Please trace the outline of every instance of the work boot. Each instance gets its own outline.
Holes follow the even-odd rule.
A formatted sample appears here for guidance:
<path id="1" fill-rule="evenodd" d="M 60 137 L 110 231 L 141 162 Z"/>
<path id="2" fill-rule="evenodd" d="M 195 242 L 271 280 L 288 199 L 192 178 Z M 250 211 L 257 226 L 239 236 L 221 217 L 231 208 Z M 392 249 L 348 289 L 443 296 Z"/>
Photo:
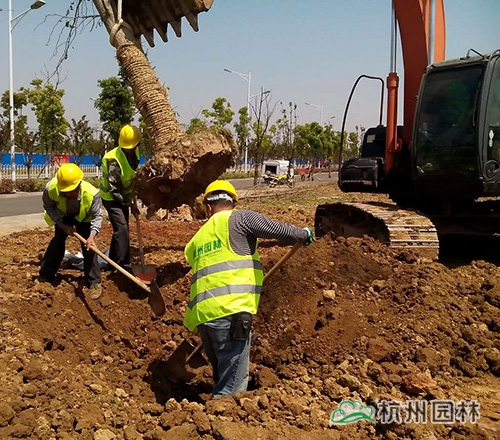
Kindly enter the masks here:
<path id="1" fill-rule="evenodd" d="M 100 283 L 95 283 L 91 285 L 89 289 L 90 298 L 94 299 L 98 299 L 102 294 L 102 287 Z"/>
<path id="2" fill-rule="evenodd" d="M 55 279 L 55 277 L 50 277 L 46 275 L 40 275 L 34 280 L 35 284 L 42 283 L 54 283 Z"/>

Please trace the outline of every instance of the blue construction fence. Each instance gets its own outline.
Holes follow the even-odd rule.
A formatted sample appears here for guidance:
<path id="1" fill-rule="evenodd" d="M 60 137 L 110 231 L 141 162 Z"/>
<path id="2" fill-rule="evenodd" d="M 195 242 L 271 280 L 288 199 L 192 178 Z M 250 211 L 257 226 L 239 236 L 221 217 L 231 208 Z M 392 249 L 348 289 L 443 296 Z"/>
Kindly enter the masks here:
<path id="1" fill-rule="evenodd" d="M 68 163 L 77 163 L 83 165 L 88 165 L 101 166 L 101 157 L 99 156 L 88 155 L 80 156 L 65 154 L 54 155 L 40 154 L 34 154 L 30 155 L 22 153 L 15 153 L 15 162 L 16 166 L 23 166 L 30 161 L 30 157 L 32 158 L 31 163 L 33 165 L 57 164 Z M 10 166 L 11 162 L 11 156 L 8 152 L 1 154 L 1 166 Z M 146 162 L 148 158 L 144 156 L 141 156 L 140 163 L 142 165 Z"/>

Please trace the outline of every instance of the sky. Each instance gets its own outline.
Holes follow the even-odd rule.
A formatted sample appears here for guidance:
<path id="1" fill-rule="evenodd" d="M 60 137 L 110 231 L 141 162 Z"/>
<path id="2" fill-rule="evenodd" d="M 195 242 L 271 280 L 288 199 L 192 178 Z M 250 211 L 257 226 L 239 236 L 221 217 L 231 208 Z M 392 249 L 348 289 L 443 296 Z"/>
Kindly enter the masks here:
<path id="1" fill-rule="evenodd" d="M 169 87 L 171 103 L 180 116 L 180 123 L 188 123 L 190 119 L 200 115 L 203 108 L 209 108 L 217 97 L 226 97 L 235 113 L 247 103 L 247 82 L 243 77 L 223 71 L 228 69 L 245 74 L 251 73 L 251 94 L 258 94 L 262 89 L 271 90 L 270 101 L 277 104 L 275 116 L 279 118 L 280 102 L 286 107 L 290 101 L 297 104 L 297 123 L 302 124 L 320 120 L 319 106 L 323 106 L 323 121 L 333 122 L 334 128 L 339 130 L 345 105 L 354 82 L 359 75 L 364 74 L 386 77 L 389 70 L 391 0 L 307 0 L 215 0 L 210 12 L 199 14 L 199 32 L 194 32 L 187 22 L 183 20 L 183 37 L 178 39 L 169 28 L 169 42 L 165 43 L 155 34 L 156 47 L 151 48 L 143 41 L 149 57 L 162 83 Z M 99 95 L 97 80 L 117 75 L 118 65 L 108 35 L 103 26 L 85 30 L 77 37 L 67 59 L 62 66 L 59 87 L 65 90 L 63 101 L 67 119 L 79 119 L 84 113 L 95 127 L 101 125 L 93 100 Z M 25 15 L 13 29 L 13 53 L 14 89 L 28 85 L 34 77 L 44 78 L 48 72 L 53 71 L 61 53 L 55 54 L 58 29 L 50 36 L 59 14 L 65 15 L 70 0 L 46 0 L 46 5 Z M 445 0 L 447 36 L 446 58 L 457 58 L 465 55 L 470 47 L 484 54 L 500 48 L 500 0 Z M 368 81 L 360 84 L 353 99 L 347 122 L 348 130 L 357 125 L 368 127 L 378 124 L 380 83 Z M 0 59 L 4 60 L 0 67 L 0 90 L 8 90 L 8 0 L 0 0 Z M 13 0 L 13 17 L 28 9 L 33 0 Z M 30 127 L 35 128 L 34 118 L 30 115 Z M 404 75 L 400 65 L 397 73 Z"/>

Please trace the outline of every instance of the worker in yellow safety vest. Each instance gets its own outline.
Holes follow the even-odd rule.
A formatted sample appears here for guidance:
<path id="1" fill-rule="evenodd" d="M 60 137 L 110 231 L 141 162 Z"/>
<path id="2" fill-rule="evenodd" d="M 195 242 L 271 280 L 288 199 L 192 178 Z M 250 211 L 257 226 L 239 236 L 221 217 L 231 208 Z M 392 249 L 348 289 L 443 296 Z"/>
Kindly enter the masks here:
<path id="1" fill-rule="evenodd" d="M 133 198 L 132 180 L 136 173 L 140 160 L 139 144 L 142 138 L 140 130 L 132 125 L 125 125 L 120 132 L 118 146 L 104 155 L 103 160 L 103 175 L 100 186 L 100 192 L 103 204 L 108 214 L 113 230 L 109 253 L 109 258 L 121 266 L 130 264 L 129 217 L 130 211 L 134 215 L 138 214 L 138 210 Z"/>
<path id="2" fill-rule="evenodd" d="M 239 197 L 233 185 L 228 181 L 218 180 L 213 182 L 206 188 L 203 199 L 209 219 L 200 229 L 185 247 L 185 258 L 192 268 L 192 275 L 189 301 L 183 324 L 191 331 L 198 331 L 202 339 L 203 347 L 212 365 L 215 385 L 213 393 L 215 397 L 246 391 L 249 374 L 249 359 L 251 338 L 252 316 L 257 313 L 263 281 L 263 274 L 257 249 L 257 238 L 276 239 L 283 242 L 293 243 L 302 242 L 308 246 L 314 239 L 311 228 L 301 228 L 285 223 L 275 222 L 253 211 L 234 209 Z"/>
<path id="3" fill-rule="evenodd" d="M 53 179 L 46 185 L 42 197 L 44 212 L 44 218 L 48 225 L 55 227 L 55 234 L 45 252 L 37 281 L 54 283 L 60 266 L 65 254 L 65 244 L 67 236 L 77 232 L 86 239 L 86 243 L 82 245 L 82 252 L 84 259 L 84 273 L 91 298 L 96 299 L 100 297 L 102 292 L 101 283 L 101 275 L 97 255 L 89 249 L 91 245 L 95 245 L 95 238 L 99 232 L 102 224 L 101 199 L 98 189 L 91 184 L 83 180 L 84 173 L 75 163 L 62 164 Z"/>

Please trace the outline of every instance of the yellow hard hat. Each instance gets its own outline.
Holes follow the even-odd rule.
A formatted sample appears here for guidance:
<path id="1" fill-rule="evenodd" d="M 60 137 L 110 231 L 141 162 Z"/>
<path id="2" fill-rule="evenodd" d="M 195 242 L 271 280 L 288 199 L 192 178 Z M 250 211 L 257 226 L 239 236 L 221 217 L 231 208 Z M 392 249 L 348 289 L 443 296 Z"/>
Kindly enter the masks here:
<path id="1" fill-rule="evenodd" d="M 136 126 L 130 125 L 126 125 L 121 129 L 120 133 L 118 145 L 123 149 L 131 149 L 137 146 L 137 144 L 142 140 L 142 135 L 140 131 Z"/>
<path id="2" fill-rule="evenodd" d="M 236 191 L 233 185 L 229 181 L 221 180 L 216 180 L 209 184 L 206 189 L 204 193 L 203 201 L 206 202 L 207 198 L 211 193 L 216 192 L 220 192 L 218 191 L 224 192 L 231 196 L 233 202 L 238 202 L 238 196 Z"/>
<path id="3" fill-rule="evenodd" d="M 58 170 L 56 175 L 57 181 L 57 186 L 60 192 L 69 192 L 75 189 L 80 183 L 83 179 L 84 175 L 83 171 L 76 164 L 70 163 L 62 164 Z"/>

